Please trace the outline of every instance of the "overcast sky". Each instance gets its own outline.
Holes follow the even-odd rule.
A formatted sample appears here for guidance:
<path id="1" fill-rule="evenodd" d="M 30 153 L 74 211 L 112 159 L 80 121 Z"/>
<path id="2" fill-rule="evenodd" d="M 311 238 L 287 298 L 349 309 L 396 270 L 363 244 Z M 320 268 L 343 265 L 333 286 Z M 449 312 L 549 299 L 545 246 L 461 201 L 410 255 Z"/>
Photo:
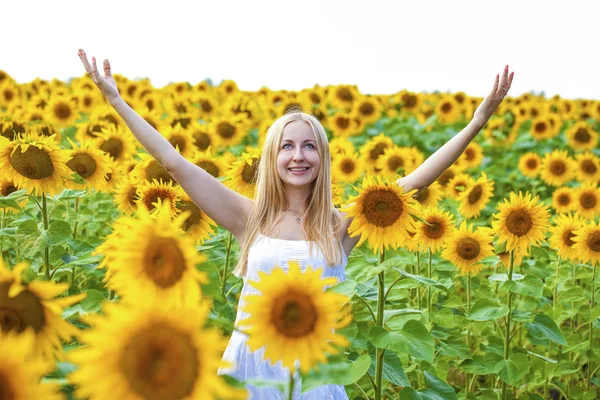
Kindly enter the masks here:
<path id="1" fill-rule="evenodd" d="M 100 60 L 109 58 L 114 71 L 130 78 L 149 77 L 157 88 L 173 81 L 198 82 L 210 77 L 215 82 L 233 78 L 243 90 L 256 90 L 262 87 L 296 90 L 318 84 L 356 84 L 363 93 L 392 93 L 404 89 L 416 91 L 464 91 L 471 95 L 483 96 L 490 90 L 495 75 L 507 63 L 515 73 L 512 95 L 533 91 L 570 98 L 600 99 L 598 1 L 513 1 L 375 1 L 344 1 L 330 0 L 308 1 L 167 1 L 107 0 L 92 2 L 5 0 L 0 5 L 2 13 L 0 53 L 0 67 L 22 84 L 35 78 L 67 80 L 84 72 L 76 53 L 80 47 Z"/>

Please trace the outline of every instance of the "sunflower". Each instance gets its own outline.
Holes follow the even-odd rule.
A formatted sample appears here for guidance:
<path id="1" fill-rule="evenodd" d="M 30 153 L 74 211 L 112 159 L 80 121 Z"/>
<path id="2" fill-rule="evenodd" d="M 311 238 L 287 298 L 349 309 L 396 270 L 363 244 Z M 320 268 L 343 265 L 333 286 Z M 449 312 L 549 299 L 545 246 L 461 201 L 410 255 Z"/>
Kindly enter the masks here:
<path id="1" fill-rule="evenodd" d="M 137 218 L 124 217 L 125 223 L 116 224 L 115 229 L 103 246 L 98 248 L 93 254 L 104 254 L 111 273 L 106 285 L 121 295 L 126 302 L 133 303 L 142 298 L 159 298 L 163 302 L 173 306 L 185 304 L 196 305 L 201 299 L 200 283 L 208 283 L 205 274 L 197 270 L 196 265 L 207 259 L 195 250 L 193 238 L 186 235 L 182 229 L 191 213 L 180 214 L 172 220 L 170 205 L 166 202 L 161 204 L 158 212 L 152 212 L 143 204 L 139 205 Z"/>
<path id="2" fill-rule="evenodd" d="M 145 153 L 140 153 L 137 155 L 141 158 L 141 162 L 137 163 L 130 173 L 132 180 L 136 185 L 145 182 L 161 181 L 165 183 L 172 183 L 173 185 L 177 185 L 177 183 L 171 175 L 168 170 L 164 168 L 161 164 L 150 155 Z"/>
<path id="3" fill-rule="evenodd" d="M 13 182 L 18 189 L 26 188 L 28 194 L 33 193 L 40 195 L 44 193 L 52 195 L 62 192 L 64 186 L 63 181 L 70 179 L 71 171 L 65 166 L 70 157 L 54 143 L 54 137 L 43 138 L 32 135 L 24 135 L 12 141 L 0 141 L 0 167 L 5 177 Z"/>
<path id="4" fill-rule="evenodd" d="M 395 145 L 392 139 L 384 135 L 384 133 L 380 133 L 379 135 L 372 138 L 362 146 L 360 150 L 361 158 L 364 163 L 366 167 L 366 171 L 370 173 L 378 172 L 376 165 L 378 158 L 383 155 L 386 149 L 395 146 Z"/>
<path id="5" fill-rule="evenodd" d="M 165 183 L 161 181 L 154 180 L 152 183 L 144 182 L 138 185 L 136 194 L 138 198 L 135 202 L 137 206 L 138 211 L 143 207 L 151 211 L 156 209 L 160 209 L 163 204 L 170 210 L 171 217 L 174 217 L 178 211 L 176 207 L 177 202 L 180 201 L 182 189 L 178 186 L 173 186 L 173 184 L 169 182 Z"/>
<path id="6" fill-rule="evenodd" d="M 276 266 L 269 274 L 259 270 L 259 281 L 249 280 L 250 284 L 261 293 L 245 295 L 240 305 L 242 311 L 250 315 L 239 322 L 242 331 L 250 336 L 247 343 L 252 352 L 265 347 L 264 357 L 273 364 L 281 361 L 284 367 L 294 369 L 298 359 L 300 371 L 307 373 L 319 362 L 326 363 L 326 353 L 334 354 L 339 351 L 335 346 L 347 346 L 349 343 L 345 337 L 336 333 L 334 329 L 340 329 L 351 323 L 351 315 L 345 305 L 350 300 L 346 295 L 330 292 L 323 292 L 326 287 L 337 283 L 337 277 L 321 278 L 322 269 L 314 269 L 308 265 L 303 272 L 298 262 L 288 261 L 288 268 Z"/>
<path id="7" fill-rule="evenodd" d="M 513 266 L 517 266 L 521 265 L 524 257 L 529 254 L 529 248 L 522 249 L 518 248 L 513 250 L 514 256 L 514 262 Z M 501 263 L 508 269 L 510 266 L 510 257 L 511 255 L 509 251 L 503 251 L 495 254 L 499 257 Z"/>
<path id="8" fill-rule="evenodd" d="M 389 247 L 397 247 L 403 237 L 399 234 L 399 229 L 411 229 L 411 215 L 417 215 L 419 211 L 418 204 L 412 197 L 416 191 L 403 193 L 403 189 L 394 183 L 390 183 L 384 180 L 367 175 L 363 180 L 358 195 L 350 199 L 350 204 L 341 209 L 347 212 L 347 217 L 353 218 L 348 230 L 351 238 L 360 235 L 358 246 L 367 241 L 371 249 L 380 252 Z"/>
<path id="9" fill-rule="evenodd" d="M 112 171 L 112 162 L 108 155 L 102 151 L 93 147 L 93 141 L 83 142 L 80 147 L 68 139 L 73 149 L 65 151 L 70 158 L 66 164 L 72 172 L 76 173 L 86 182 L 82 183 L 77 183 L 70 180 L 66 186 L 76 189 L 85 189 L 90 190 L 94 189 L 101 192 L 106 192 L 107 184 L 107 174 Z"/>
<path id="10" fill-rule="evenodd" d="M 589 221 L 585 226 L 581 227 L 573 232 L 575 236 L 571 238 L 574 243 L 573 248 L 574 251 L 582 262 L 586 263 L 588 262 L 592 265 L 594 265 L 600 261 L 600 222 Z"/>
<path id="11" fill-rule="evenodd" d="M 241 156 L 239 159 L 232 163 L 231 169 L 226 174 L 227 181 L 225 181 L 230 188 L 247 197 L 254 198 L 256 187 L 256 183 L 261 154 L 261 150 L 254 148 L 248 148 Z"/>
<path id="12" fill-rule="evenodd" d="M 245 391 L 229 387 L 216 372 L 222 364 L 221 357 L 227 343 L 216 329 L 204 329 L 208 312 L 208 306 L 194 304 L 174 309 L 165 306 L 162 298 L 149 297 L 136 302 L 132 308 L 110 302 L 104 306 L 104 315 L 94 315 L 89 318 L 95 327 L 82 333 L 82 342 L 87 345 L 69 353 L 69 360 L 80 367 L 69 375 L 69 380 L 77 386 L 75 394 L 77 398 L 104 399 L 201 399 L 214 400 L 219 398 L 244 399 L 247 395 Z"/>
<path id="13" fill-rule="evenodd" d="M 384 149 L 383 153 L 378 158 L 375 163 L 375 167 L 380 175 L 382 177 L 386 179 L 397 179 L 398 177 L 407 175 L 415 169 L 415 166 L 413 162 L 413 153 L 406 148 L 396 146 L 392 146 Z"/>
<path id="14" fill-rule="evenodd" d="M 61 356 L 63 349 L 61 340 L 70 341 L 71 337 L 78 334 L 78 329 L 62 318 L 63 308 L 73 305 L 86 297 L 85 293 L 66 297 L 54 298 L 68 289 L 69 285 L 65 283 L 57 283 L 34 280 L 27 284 L 23 284 L 21 276 L 23 271 L 29 267 L 26 263 L 17 264 L 11 271 L 3 264 L 0 257 L 0 331 L 9 332 L 20 334 L 27 330 L 32 330 L 35 335 L 35 348 L 39 355 L 50 360 Z"/>
<path id="15" fill-rule="evenodd" d="M 345 192 L 343 184 L 333 181 L 332 184 L 332 197 L 333 203 L 335 207 L 340 207 L 344 202 L 344 196 Z"/>
<path id="16" fill-rule="evenodd" d="M 530 133 L 533 138 L 538 141 L 544 139 L 548 139 L 554 136 L 554 132 L 551 123 L 550 119 L 544 115 L 545 116 L 539 116 L 532 121 Z"/>
<path id="17" fill-rule="evenodd" d="M 460 204 L 459 209 L 460 213 L 467 218 L 471 218 L 478 217 L 489 201 L 493 197 L 494 181 L 488 178 L 486 174 L 482 172 L 480 177 L 471 185 L 466 188 L 458 197 L 458 200 Z"/>
<path id="18" fill-rule="evenodd" d="M 422 188 L 418 190 L 415 199 L 420 205 L 422 209 L 432 207 L 437 207 L 438 203 L 440 202 L 444 195 L 444 191 L 440 184 L 436 180 L 432 184 L 427 187 Z"/>
<path id="19" fill-rule="evenodd" d="M 340 85 L 331 88 L 329 92 L 329 100 L 332 105 L 337 108 L 341 110 L 350 110 L 355 102 L 360 96 L 360 94 L 356 86 L 346 85 Z"/>
<path id="20" fill-rule="evenodd" d="M 450 198 L 458 200 L 461 193 L 465 191 L 468 187 L 473 185 L 475 181 L 468 174 L 464 173 L 459 173 L 450 179 L 447 184 L 445 190 L 445 195 Z M 435 183 L 439 183 L 437 180 Z"/>
<path id="21" fill-rule="evenodd" d="M 228 167 L 226 166 L 228 165 L 223 158 L 212 154 L 211 147 L 205 151 L 197 151 L 192 159 L 192 163 L 203 169 L 207 172 L 212 176 L 216 178 L 225 176 Z"/>
<path id="22" fill-rule="evenodd" d="M 21 134 L 26 133 L 26 129 L 25 124 L 15 120 L 8 120 L 4 121 L 0 120 L 0 136 L 7 138 L 11 141 L 18 137 Z"/>
<path id="23" fill-rule="evenodd" d="M 503 203 L 498 205 L 499 212 L 493 215 L 492 227 L 495 235 L 498 235 L 499 243 L 506 243 L 506 250 L 509 251 L 519 248 L 523 250 L 531 245 L 536 245 L 544 240 L 546 232 L 549 226 L 549 221 L 550 213 L 546 206 L 539 202 L 539 197 L 532 198 L 531 194 L 526 192 L 524 197 L 520 191 L 518 195 L 513 192 L 509 193 L 509 200 L 504 199 Z"/>
<path id="24" fill-rule="evenodd" d="M 194 96 L 192 100 L 194 104 L 196 104 L 199 109 L 201 117 L 206 120 L 212 117 L 218 108 L 213 97 L 205 93 L 201 93 L 201 94 Z"/>
<path id="25" fill-rule="evenodd" d="M 334 156 L 331 167 L 332 177 L 336 181 L 348 183 L 354 183 L 362 176 L 364 169 L 358 158 L 358 154 L 348 153 L 350 154 L 339 154 Z"/>
<path id="26" fill-rule="evenodd" d="M 116 164 L 122 165 L 126 162 L 130 160 L 136 151 L 136 145 L 127 133 L 122 127 L 111 124 L 103 128 L 101 132 L 97 135 L 97 139 L 94 146 L 96 147 L 110 156 Z"/>
<path id="27" fill-rule="evenodd" d="M 490 229 L 484 229 L 480 227 L 475 228 L 473 225 L 468 225 L 466 221 L 463 221 L 450 237 L 446 240 L 446 244 L 441 254 L 441 257 L 454 263 L 461 273 L 465 275 L 471 274 L 475 275 L 481 271 L 482 266 L 478 261 L 495 254 L 491 243 L 493 239 Z"/>
<path id="28" fill-rule="evenodd" d="M 18 190 L 15 184 L 11 179 L 7 179 L 3 177 L 0 177 L 0 197 L 9 195 L 14 192 Z M 20 210 L 16 208 L 2 206 L 1 209 L 6 213 L 10 213 L 15 214 L 19 212 Z M 23 199 L 18 201 L 18 205 L 22 210 L 27 204 L 28 200 L 28 196 L 24 196 Z"/>
<path id="29" fill-rule="evenodd" d="M 329 143 L 330 153 L 332 157 L 334 157 L 339 154 L 354 154 L 356 150 L 353 144 L 346 138 L 341 137 L 337 137 L 332 139 Z"/>
<path id="30" fill-rule="evenodd" d="M 178 150 L 183 157 L 189 158 L 194 150 L 193 139 L 191 136 L 189 131 L 185 129 L 178 123 L 174 126 L 170 126 L 165 129 L 162 133 L 165 138 L 170 142 L 172 146 Z"/>
<path id="31" fill-rule="evenodd" d="M 329 121 L 330 127 L 335 138 L 344 138 L 352 136 L 358 133 L 357 124 L 355 119 L 353 115 L 348 113 L 342 112 L 336 112 L 335 114 L 329 117 Z"/>
<path id="32" fill-rule="evenodd" d="M 538 154 L 534 152 L 528 152 L 521 156 L 518 163 L 518 167 L 522 174 L 527 177 L 536 178 L 540 173 L 541 168 L 542 160 Z"/>
<path id="33" fill-rule="evenodd" d="M 53 96 L 46 107 L 46 117 L 48 121 L 53 123 L 57 126 L 62 127 L 68 127 L 73 125 L 78 117 L 79 113 L 73 99 L 65 96 Z"/>
<path id="34" fill-rule="evenodd" d="M 192 237 L 196 243 L 202 244 L 206 240 L 210 238 L 214 233 L 213 227 L 218 226 L 210 217 L 199 208 L 185 192 L 182 192 L 180 200 L 177 204 L 177 208 L 181 214 L 188 211 L 189 215 L 182 224 L 182 229 L 186 234 L 186 236 Z"/>
<path id="35" fill-rule="evenodd" d="M 464 170 L 472 168 L 479 168 L 484 157 L 482 148 L 479 144 L 471 141 L 467 147 L 456 162 L 459 167 Z"/>
<path id="36" fill-rule="evenodd" d="M 91 112 L 94 108 L 103 103 L 103 100 L 101 96 L 99 91 L 95 90 L 81 90 L 74 93 L 74 98 L 77 104 L 79 111 L 86 114 Z"/>
<path id="37" fill-rule="evenodd" d="M 549 240 L 549 247 L 557 252 L 557 255 L 567 260 L 575 261 L 580 258 L 577 250 L 572 246 L 576 243 L 572 240 L 575 236 L 574 232 L 585 225 L 585 219 L 580 216 L 576 213 L 572 214 L 562 214 L 555 217 L 553 226 L 549 229 L 551 234 Z"/>
<path id="38" fill-rule="evenodd" d="M 507 147 L 514 143 L 517 137 L 520 123 L 515 121 L 515 122 L 512 126 L 508 124 L 504 118 L 491 118 L 490 120 L 484 128 L 483 135 L 492 146 L 500 146 Z"/>
<path id="39" fill-rule="evenodd" d="M 588 182 L 596 182 L 600 180 L 600 158 L 593 153 L 588 151 L 575 155 L 576 165 L 576 176 L 579 181 Z"/>
<path id="40" fill-rule="evenodd" d="M 4 108 L 9 109 L 13 106 L 21 102 L 21 94 L 17 85 L 12 82 L 4 81 L 0 82 L 0 107 Z"/>
<path id="41" fill-rule="evenodd" d="M 575 189 L 568 187 L 562 187 L 555 190 L 552 195 L 552 208 L 558 213 L 567 213 L 575 209 Z"/>
<path id="42" fill-rule="evenodd" d="M 437 179 L 436 181 L 447 191 L 447 187 L 449 182 L 456 176 L 460 173 L 462 172 L 456 165 L 452 165 L 446 169 Z"/>
<path id="43" fill-rule="evenodd" d="M 115 190 L 115 201 L 119 210 L 125 214 L 134 214 L 137 208 L 136 202 L 140 199 L 137 193 L 138 189 L 137 185 L 133 183 L 129 177 L 125 176 L 117 186 Z"/>
<path id="44" fill-rule="evenodd" d="M 574 190 L 574 210 L 576 210 L 578 214 L 587 219 L 593 219 L 600 214 L 600 190 L 596 183 L 587 183 Z"/>
<path id="45" fill-rule="evenodd" d="M 422 100 L 419 93 L 415 93 L 405 90 L 404 90 L 394 95 L 394 102 L 396 102 L 401 112 L 405 112 L 411 114 L 415 113 L 419 110 Z"/>
<path id="46" fill-rule="evenodd" d="M 352 113 L 359 118 L 366 125 L 373 123 L 379 120 L 381 116 L 381 105 L 375 98 L 371 97 L 364 96 L 354 103 Z"/>
<path id="47" fill-rule="evenodd" d="M 560 186 L 568 182 L 573 179 L 575 171 L 574 161 L 570 158 L 565 150 L 555 150 L 545 155 L 542 160 L 542 165 L 540 173 L 541 179 L 549 185 L 554 186 Z"/>
<path id="48" fill-rule="evenodd" d="M 430 207 L 422 211 L 421 216 L 421 220 L 414 223 L 415 233 L 413 240 L 419 243 L 421 250 L 431 249 L 432 254 L 441 248 L 449 237 L 455 231 L 454 218 L 449 212 L 441 210 L 436 207 Z"/>
<path id="49" fill-rule="evenodd" d="M 460 108 L 457 102 L 452 96 L 448 95 L 444 95 L 437 104 L 435 108 L 435 113 L 438 117 L 438 121 L 443 124 L 452 124 L 460 119 Z"/>
<path id="50" fill-rule="evenodd" d="M 210 124 L 210 134 L 218 139 L 218 144 L 225 147 L 234 146 L 240 143 L 246 135 L 245 126 L 242 122 L 244 120 L 240 117 L 230 116 L 225 118 L 222 117 L 213 119 Z"/>
<path id="51" fill-rule="evenodd" d="M 89 140 L 95 139 L 101 134 L 103 129 L 105 129 L 109 126 L 115 124 L 111 124 L 106 121 L 99 120 L 95 121 L 90 120 L 85 122 L 82 122 L 76 125 L 77 129 L 75 136 L 76 141 L 80 143 L 85 142 Z"/>
<path id="52" fill-rule="evenodd" d="M 591 150 L 595 148 L 598 144 L 598 134 L 588 123 L 583 121 L 578 122 L 565 132 L 566 137 L 569 145 L 572 149 L 577 150 Z"/>
<path id="53" fill-rule="evenodd" d="M 162 120 L 162 116 L 160 112 L 156 109 L 151 110 L 148 109 L 140 111 L 140 116 L 150 125 L 159 132 L 163 130 L 166 126 L 166 122 Z"/>
<path id="54" fill-rule="evenodd" d="M 54 369 L 54 365 L 34 356 L 35 349 L 34 334 L 29 330 L 20 334 L 10 333 L 5 333 L 0 328 L 0 354 L 2 354 L 2 361 L 0 365 L 0 393 L 2 399 L 41 399 L 56 400 L 64 398 L 58 394 L 59 386 L 46 383 L 40 383 L 40 379 Z"/>
<path id="55" fill-rule="evenodd" d="M 212 147 L 213 148 L 218 147 L 217 139 L 213 135 L 210 130 L 208 124 L 202 125 L 195 121 L 190 124 L 188 130 L 191 137 L 192 143 L 198 151 L 205 151 Z"/>
<path id="56" fill-rule="evenodd" d="M 48 137 L 53 136 L 56 143 L 59 144 L 61 141 L 62 136 L 55 126 L 49 123 L 40 121 L 36 123 L 30 127 L 32 132 L 38 136 Z"/>

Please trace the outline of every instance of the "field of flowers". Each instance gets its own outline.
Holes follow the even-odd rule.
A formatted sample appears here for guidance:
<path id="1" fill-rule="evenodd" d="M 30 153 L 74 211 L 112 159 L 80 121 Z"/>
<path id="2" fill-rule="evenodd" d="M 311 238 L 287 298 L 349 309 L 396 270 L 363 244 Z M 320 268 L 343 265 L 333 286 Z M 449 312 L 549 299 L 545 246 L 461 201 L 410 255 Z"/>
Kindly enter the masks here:
<path id="1" fill-rule="evenodd" d="M 480 100 L 463 93 L 414 93 L 403 90 L 393 95 L 367 95 L 350 85 L 309 88 L 301 91 L 240 91 L 234 81 L 189 83 L 181 82 L 155 89 L 150 82 L 114 75 L 123 99 L 189 160 L 244 196 L 254 196 L 256 172 L 268 126 L 292 107 L 299 107 L 320 119 L 330 137 L 334 203 L 355 217 L 362 242 L 349 257 L 347 280 L 324 291 L 316 275 L 294 273 L 261 279 L 262 296 L 247 304 L 249 310 L 273 309 L 284 303 L 301 316 L 272 313 L 272 319 L 255 317 L 249 330 L 256 346 L 271 342 L 273 359 L 291 365 L 300 358 L 303 391 L 328 383 L 344 384 L 350 399 L 595 399 L 600 397 L 600 310 L 594 299 L 600 283 L 597 265 L 600 258 L 600 149 L 600 101 L 551 98 L 530 94 L 506 98 L 490 121 L 453 166 L 414 199 L 392 182 L 413 170 L 467 124 Z M 246 398 L 244 383 L 216 373 L 233 326 L 243 281 L 232 274 L 239 250 L 237 241 L 193 203 L 168 172 L 142 148 L 87 75 L 67 82 L 38 80 L 18 85 L 4 70 L 0 75 L 0 399 L 231 399 Z M 331 318 L 316 334 L 305 324 L 328 313 Z M 283 346 L 284 325 L 293 331 L 299 345 Z M 291 386 L 279 384 L 283 396 Z"/>

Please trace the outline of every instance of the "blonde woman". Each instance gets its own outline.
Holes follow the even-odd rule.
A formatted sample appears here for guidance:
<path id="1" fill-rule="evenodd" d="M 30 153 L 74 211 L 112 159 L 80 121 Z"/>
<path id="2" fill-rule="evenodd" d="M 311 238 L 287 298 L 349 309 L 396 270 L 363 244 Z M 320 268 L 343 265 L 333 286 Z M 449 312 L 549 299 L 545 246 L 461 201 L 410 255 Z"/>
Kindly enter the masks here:
<path id="1" fill-rule="evenodd" d="M 163 136 L 130 108 L 120 96 L 113 78 L 108 60 L 104 60 L 104 74 L 99 74 L 94 57 L 90 65 L 84 51 L 79 49 L 79 55 L 87 72 L 142 145 L 173 177 L 197 205 L 217 223 L 232 233 L 241 245 L 241 255 L 235 270 L 237 277 L 258 280 L 258 271 L 269 271 L 275 265 L 286 266 L 287 260 L 299 260 L 301 265 L 327 265 L 322 276 L 336 276 L 340 282 L 345 279 L 344 269 L 348 256 L 360 238 L 348 236 L 348 228 L 352 221 L 339 213 L 333 206 L 332 199 L 329 146 L 324 129 L 315 117 L 299 112 L 288 113 L 274 122 L 268 131 L 258 171 L 256 197 L 251 200 L 231 190 L 209 174 L 180 155 Z M 511 85 L 513 74 L 509 74 L 507 65 L 501 76 L 497 75 L 492 92 L 483 100 L 470 123 L 412 173 L 398 180 L 398 184 L 406 190 L 425 188 L 437 179 L 460 155 L 485 124 L 502 101 Z M 245 335 L 235 330 L 223 357 L 234 364 L 235 368 L 219 373 L 227 373 L 241 380 L 260 379 L 289 380 L 289 371 L 278 364 L 273 366 L 262 358 L 263 351 L 252 352 L 247 348 Z M 344 387 L 339 385 L 326 385 L 294 397 L 305 399 L 348 399 Z M 279 399 L 282 395 L 275 389 L 249 387 L 251 397 L 263 399 Z M 244 284 L 241 299 L 253 290 L 252 286 Z M 248 316 L 238 311 L 236 323 Z"/>

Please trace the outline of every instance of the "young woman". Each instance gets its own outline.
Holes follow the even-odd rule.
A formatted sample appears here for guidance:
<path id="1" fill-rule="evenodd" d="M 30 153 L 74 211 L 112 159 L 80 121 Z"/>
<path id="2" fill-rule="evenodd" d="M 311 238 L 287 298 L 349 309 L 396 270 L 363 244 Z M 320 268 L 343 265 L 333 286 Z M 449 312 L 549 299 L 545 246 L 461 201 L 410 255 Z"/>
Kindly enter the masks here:
<path id="1" fill-rule="evenodd" d="M 209 174 L 180 155 L 163 136 L 127 105 L 120 96 L 111 73 L 109 61 L 104 59 L 104 75 L 99 74 L 94 57 L 90 65 L 84 51 L 79 49 L 79 56 L 88 74 L 142 145 L 173 177 L 197 205 L 216 222 L 234 235 L 241 247 L 241 255 L 235 271 L 237 276 L 257 281 L 259 271 L 269 272 L 276 264 L 285 268 L 288 260 L 298 260 L 302 266 L 323 266 L 323 276 L 336 276 L 340 282 L 345 279 L 344 269 L 348 256 L 361 237 L 349 237 L 348 228 L 352 221 L 339 213 L 334 207 L 332 201 L 329 146 L 324 129 L 316 118 L 301 112 L 289 113 L 280 118 L 269 128 L 258 171 L 256 198 L 251 200 L 228 188 Z M 482 102 L 475 112 L 472 121 L 413 172 L 396 182 L 406 191 L 427 187 L 439 177 L 462 153 L 470 142 L 483 127 L 506 95 L 514 78 L 506 65 L 501 76 L 497 74 L 492 91 Z M 247 336 L 235 330 L 223 358 L 235 364 L 232 369 L 219 371 L 243 380 L 260 379 L 289 380 L 289 371 L 278 364 L 273 366 L 263 358 L 263 351 L 250 352 L 246 345 Z M 342 385 L 327 385 L 310 391 L 296 398 L 348 399 Z M 282 397 L 277 390 L 267 388 L 259 389 L 249 386 L 251 398 L 274 399 Z M 244 296 L 256 290 L 250 285 L 244 284 L 240 301 L 243 305 Z M 239 310 L 235 324 L 248 316 Z"/>

